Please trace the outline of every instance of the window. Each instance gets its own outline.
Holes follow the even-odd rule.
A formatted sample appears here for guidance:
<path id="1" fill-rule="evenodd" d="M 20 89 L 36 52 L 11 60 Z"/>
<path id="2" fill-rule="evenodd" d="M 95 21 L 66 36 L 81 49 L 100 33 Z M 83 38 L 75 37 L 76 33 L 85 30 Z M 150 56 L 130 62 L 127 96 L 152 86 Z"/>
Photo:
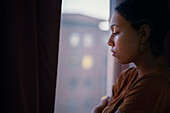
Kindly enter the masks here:
<path id="1" fill-rule="evenodd" d="M 109 0 L 63 0 L 62 3 L 61 27 L 60 30 L 60 43 L 58 71 L 57 85 L 56 94 L 55 109 L 55 113 L 89 113 L 92 108 L 97 104 L 102 96 L 106 95 L 107 77 L 107 49 L 108 51 L 107 41 L 109 36 L 108 31 L 108 27 L 109 13 L 110 7 Z"/>

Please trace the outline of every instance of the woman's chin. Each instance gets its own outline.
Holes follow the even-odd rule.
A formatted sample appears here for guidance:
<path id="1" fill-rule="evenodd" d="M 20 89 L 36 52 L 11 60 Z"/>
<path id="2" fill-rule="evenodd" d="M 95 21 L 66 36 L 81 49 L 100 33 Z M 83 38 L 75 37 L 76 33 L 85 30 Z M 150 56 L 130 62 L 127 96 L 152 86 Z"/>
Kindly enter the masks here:
<path id="1" fill-rule="evenodd" d="M 117 59 L 118 63 L 123 64 L 127 64 L 132 63 L 130 61 L 119 59 Z"/>

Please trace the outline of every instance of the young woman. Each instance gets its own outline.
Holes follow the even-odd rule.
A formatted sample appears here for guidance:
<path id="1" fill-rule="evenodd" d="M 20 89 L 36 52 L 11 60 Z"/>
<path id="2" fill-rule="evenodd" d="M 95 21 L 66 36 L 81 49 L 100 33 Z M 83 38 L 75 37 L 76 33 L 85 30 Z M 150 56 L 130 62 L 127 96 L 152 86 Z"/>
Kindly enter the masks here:
<path id="1" fill-rule="evenodd" d="M 111 35 L 108 42 L 108 45 L 111 46 L 112 55 L 117 58 L 118 62 L 122 64 L 125 64 L 133 62 L 136 66 L 136 68 L 131 68 L 124 70 L 121 74 L 119 79 L 114 85 L 112 90 L 112 94 L 111 98 L 106 98 L 100 102 L 97 106 L 93 108 L 92 113 L 170 113 L 170 70 L 167 65 L 165 61 L 164 54 L 164 41 L 165 37 L 170 29 L 170 11 L 168 8 L 168 0 L 160 0 L 162 1 L 154 0 L 124 0 L 115 8 L 115 12 L 111 18 L 110 22 L 112 34 Z"/>

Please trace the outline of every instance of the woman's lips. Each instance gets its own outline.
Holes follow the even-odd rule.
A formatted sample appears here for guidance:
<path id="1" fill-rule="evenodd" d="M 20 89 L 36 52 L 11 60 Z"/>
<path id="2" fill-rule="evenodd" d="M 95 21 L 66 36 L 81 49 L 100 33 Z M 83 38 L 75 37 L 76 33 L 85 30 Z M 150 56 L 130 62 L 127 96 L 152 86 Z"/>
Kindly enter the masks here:
<path id="1" fill-rule="evenodd" d="M 112 56 L 116 56 L 115 48 L 113 47 L 111 48 Z"/>
<path id="2" fill-rule="evenodd" d="M 116 52 L 112 51 L 112 56 L 116 56 Z"/>

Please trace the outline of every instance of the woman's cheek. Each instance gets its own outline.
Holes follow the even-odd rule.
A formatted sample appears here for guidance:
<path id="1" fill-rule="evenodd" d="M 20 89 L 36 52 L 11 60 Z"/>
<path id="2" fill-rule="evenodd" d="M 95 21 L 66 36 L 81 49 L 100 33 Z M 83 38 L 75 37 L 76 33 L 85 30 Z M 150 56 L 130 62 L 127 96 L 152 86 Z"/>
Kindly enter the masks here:
<path id="1" fill-rule="evenodd" d="M 117 36 L 116 35 L 114 42 L 115 40 L 115 47 L 116 49 L 120 49 L 121 45 L 121 39 Z"/>
<path id="2" fill-rule="evenodd" d="M 114 39 L 115 42 L 117 42 L 118 38 L 118 36 L 115 36 Z"/>
<path id="3" fill-rule="evenodd" d="M 118 37 L 116 36 L 115 35 L 114 40 L 115 46 L 118 45 Z"/>

